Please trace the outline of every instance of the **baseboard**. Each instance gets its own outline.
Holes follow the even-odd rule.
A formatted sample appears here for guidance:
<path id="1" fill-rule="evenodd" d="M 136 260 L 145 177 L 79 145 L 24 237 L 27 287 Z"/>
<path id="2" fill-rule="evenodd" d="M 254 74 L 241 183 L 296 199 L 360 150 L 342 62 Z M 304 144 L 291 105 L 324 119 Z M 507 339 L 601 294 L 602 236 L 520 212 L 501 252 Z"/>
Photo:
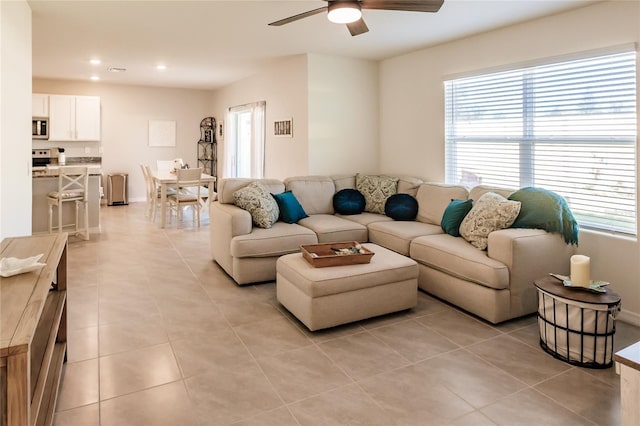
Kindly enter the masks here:
<path id="1" fill-rule="evenodd" d="M 623 309 L 617 317 L 617 320 L 639 327 L 640 327 L 640 314 L 626 310 Z"/>

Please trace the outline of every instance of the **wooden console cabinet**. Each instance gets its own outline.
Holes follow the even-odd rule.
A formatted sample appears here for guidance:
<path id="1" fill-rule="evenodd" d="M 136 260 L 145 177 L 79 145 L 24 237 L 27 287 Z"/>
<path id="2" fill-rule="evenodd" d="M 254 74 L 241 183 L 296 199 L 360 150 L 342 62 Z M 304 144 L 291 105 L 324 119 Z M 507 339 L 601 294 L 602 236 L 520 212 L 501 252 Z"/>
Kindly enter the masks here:
<path id="1" fill-rule="evenodd" d="M 640 424 L 640 406 L 638 402 L 640 399 L 640 341 L 617 352 L 614 356 L 616 363 L 616 372 L 620 375 L 621 389 L 621 426 L 636 426 Z"/>
<path id="2" fill-rule="evenodd" d="M 25 258 L 44 253 L 40 261 L 47 264 L 39 270 L 0 279 L 0 426 L 17 426 L 51 425 L 56 402 L 63 364 L 66 357 L 66 295 L 67 273 L 67 233 L 3 239 L 0 248 L 0 258 L 10 257 Z"/>

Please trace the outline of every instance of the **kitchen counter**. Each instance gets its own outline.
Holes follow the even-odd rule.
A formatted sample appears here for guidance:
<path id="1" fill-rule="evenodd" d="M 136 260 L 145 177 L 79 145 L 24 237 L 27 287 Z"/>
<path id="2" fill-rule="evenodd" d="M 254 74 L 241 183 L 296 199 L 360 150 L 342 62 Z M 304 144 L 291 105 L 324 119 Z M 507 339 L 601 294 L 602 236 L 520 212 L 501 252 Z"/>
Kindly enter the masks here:
<path id="1" fill-rule="evenodd" d="M 36 166 L 32 167 L 32 178 L 50 177 L 54 177 L 58 176 L 58 171 L 60 166 L 56 165 L 49 165 L 38 167 Z M 75 164 L 67 164 L 67 166 L 72 167 L 88 167 L 90 176 L 100 176 L 102 173 L 102 168 L 101 163 L 79 163 Z"/>
<path id="2" fill-rule="evenodd" d="M 48 209 L 47 194 L 58 190 L 58 166 L 49 166 L 47 167 L 33 168 L 32 191 L 32 233 L 36 234 L 48 232 Z M 94 164 L 87 164 L 90 168 L 88 195 L 89 199 L 89 227 L 90 233 L 100 233 L 100 220 L 99 216 L 100 210 L 102 177 L 101 173 L 102 169 L 100 164 L 92 163 Z M 64 203 L 64 215 L 65 223 L 71 223 L 74 219 L 75 215 L 73 203 Z M 54 209 L 54 224 L 57 224 L 57 209 Z"/>

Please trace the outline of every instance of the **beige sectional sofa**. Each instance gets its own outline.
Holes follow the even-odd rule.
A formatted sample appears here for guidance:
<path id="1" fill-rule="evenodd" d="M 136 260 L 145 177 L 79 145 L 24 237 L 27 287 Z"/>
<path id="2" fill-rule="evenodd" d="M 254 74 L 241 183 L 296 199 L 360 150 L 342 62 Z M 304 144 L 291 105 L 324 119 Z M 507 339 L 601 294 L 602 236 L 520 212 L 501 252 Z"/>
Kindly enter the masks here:
<path id="1" fill-rule="evenodd" d="M 283 181 L 272 179 L 257 180 L 270 192 L 276 194 L 291 190 L 309 216 L 294 224 L 278 222 L 267 230 L 253 226 L 251 215 L 246 211 L 234 205 L 233 193 L 256 179 L 221 179 L 218 185 L 218 200 L 210 204 L 210 226 L 211 252 L 213 258 L 239 285 L 276 280 L 276 261 L 282 255 L 299 251 L 299 245 L 345 241 L 371 242 L 410 257 L 419 264 L 418 286 L 423 290 L 493 323 L 497 323 L 535 312 L 537 307 L 537 295 L 532 282 L 550 272 L 568 274 L 569 258 L 574 252 L 573 246 L 567 245 L 561 236 L 537 229 L 506 229 L 492 232 L 489 236 L 488 250 L 482 252 L 462 238 L 444 234 L 439 222 L 451 199 L 477 199 L 484 193 L 490 191 L 508 195 L 508 190 L 479 186 L 469 191 L 461 186 L 422 182 L 416 178 L 399 176 L 398 193 L 408 193 L 417 199 L 419 207 L 416 221 L 396 221 L 382 214 L 364 212 L 357 215 L 340 215 L 335 213 L 332 204 L 334 194 L 341 189 L 356 187 L 356 175 L 335 176 L 308 176 L 287 178 Z"/>

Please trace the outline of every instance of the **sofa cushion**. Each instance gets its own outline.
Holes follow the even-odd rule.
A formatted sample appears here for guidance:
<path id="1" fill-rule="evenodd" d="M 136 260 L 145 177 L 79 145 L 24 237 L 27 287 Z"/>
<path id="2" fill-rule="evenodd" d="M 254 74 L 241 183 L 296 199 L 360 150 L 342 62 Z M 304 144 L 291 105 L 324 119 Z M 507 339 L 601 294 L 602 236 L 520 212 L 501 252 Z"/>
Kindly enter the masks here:
<path id="1" fill-rule="evenodd" d="M 477 185 L 470 190 L 468 198 L 475 200 L 479 200 L 481 196 L 488 192 L 493 192 L 503 196 L 503 197 L 507 198 L 516 190 L 508 188 L 492 186 L 488 185 Z"/>
<path id="2" fill-rule="evenodd" d="M 478 249 L 483 250 L 487 248 L 488 237 L 491 232 L 502 229 L 505 229 L 512 225 L 519 214 L 521 203 L 517 201 L 511 201 L 498 194 L 492 192 L 488 192 L 481 196 L 473 206 L 460 225 L 460 235 Z"/>
<path id="3" fill-rule="evenodd" d="M 335 193 L 335 186 L 333 180 L 327 176 L 300 176 L 298 177 L 292 177 L 284 179 L 285 189 L 292 191 L 308 215 L 321 214 L 333 214 L 333 197 Z"/>
<path id="4" fill-rule="evenodd" d="M 336 192 L 346 188 L 355 189 L 356 186 L 355 175 L 353 174 L 342 174 L 338 175 L 332 175 L 331 177 L 334 183 Z"/>
<path id="5" fill-rule="evenodd" d="M 418 210 L 418 204 L 415 198 L 408 194 L 394 194 L 388 198 L 385 204 L 385 214 L 395 220 L 400 221 L 411 221 L 415 220 Z"/>
<path id="6" fill-rule="evenodd" d="M 291 191 L 286 191 L 280 194 L 271 194 L 276 201 L 280 212 L 279 218 L 286 223 L 297 223 L 299 220 L 308 216 L 296 198 Z"/>
<path id="7" fill-rule="evenodd" d="M 318 243 L 323 243 L 349 241 L 368 242 L 368 232 L 366 227 L 358 223 L 334 215 L 320 214 L 315 214 L 301 220 L 297 223 L 311 230 L 317 235 Z"/>
<path id="8" fill-rule="evenodd" d="M 478 250 L 464 239 L 445 234 L 418 237 L 411 242 L 410 249 L 411 258 L 424 265 L 462 279 L 495 289 L 505 289 L 509 287 L 509 271 L 506 265 L 488 257 L 487 252 Z"/>
<path id="9" fill-rule="evenodd" d="M 366 202 L 365 211 L 373 213 L 384 213 L 384 208 L 387 198 L 396 193 L 397 193 L 397 184 L 399 179 L 397 178 L 386 176 L 368 175 L 356 174 L 356 189 L 364 195 Z"/>
<path id="10" fill-rule="evenodd" d="M 405 193 L 415 197 L 419 187 L 423 182 L 423 180 L 410 176 L 400 175 L 398 176 L 397 193 Z M 332 175 L 331 177 L 334 182 L 337 191 L 347 188 L 356 188 L 356 175 L 341 174 L 339 175 Z"/>
<path id="11" fill-rule="evenodd" d="M 468 192 L 466 188 L 462 186 L 436 183 L 423 183 L 419 188 L 416 196 L 419 206 L 417 220 L 421 222 L 428 223 L 440 226 L 443 214 L 452 199 L 468 199 Z"/>
<path id="12" fill-rule="evenodd" d="M 248 185 L 253 182 L 259 182 L 269 192 L 274 194 L 284 192 L 285 188 L 282 181 L 275 179 L 263 179 L 241 178 L 223 178 L 218 181 L 217 189 L 218 202 L 225 204 L 234 204 L 234 198 L 233 196 L 234 192 Z"/>
<path id="13" fill-rule="evenodd" d="M 230 250 L 231 256 L 240 258 L 253 257 L 272 257 L 300 251 L 300 245 L 313 244 L 317 243 L 317 237 L 315 233 L 307 228 L 296 224 L 289 224 L 282 222 L 277 222 L 270 229 L 265 229 L 254 227 L 249 234 L 237 236 L 231 239 Z"/>
<path id="14" fill-rule="evenodd" d="M 372 223 L 368 226 L 369 230 L 369 241 L 390 249 L 408 257 L 410 244 L 413 239 L 419 236 L 437 234 L 442 233 L 442 229 L 437 225 L 427 224 L 415 221 L 386 221 Z"/>
<path id="15" fill-rule="evenodd" d="M 405 193 L 415 197 L 420 186 L 423 182 L 422 180 L 411 176 L 400 175 L 399 177 L 397 188 L 397 193 Z"/>
<path id="16" fill-rule="evenodd" d="M 255 225 L 262 228 L 269 228 L 278 220 L 279 214 L 279 209 L 275 200 L 267 190 L 259 182 L 253 182 L 248 185 L 234 192 L 234 203 L 239 207 L 249 212 Z"/>
<path id="17" fill-rule="evenodd" d="M 333 205 L 335 212 L 344 215 L 354 215 L 362 213 L 364 211 L 366 202 L 364 196 L 357 189 L 350 189 L 343 189 L 335 193 L 333 197 Z"/>
<path id="18" fill-rule="evenodd" d="M 369 225 L 376 222 L 393 221 L 393 219 L 387 216 L 382 214 L 364 212 L 357 215 L 341 215 L 337 214 L 337 216 L 352 221 L 356 222 L 365 226 Z"/>
<path id="19" fill-rule="evenodd" d="M 445 210 L 441 222 L 441 226 L 443 230 L 446 233 L 455 237 L 459 237 L 460 235 L 459 231 L 460 225 L 470 210 L 472 209 L 473 203 L 473 199 L 461 200 L 457 200 L 453 199 Z"/>

